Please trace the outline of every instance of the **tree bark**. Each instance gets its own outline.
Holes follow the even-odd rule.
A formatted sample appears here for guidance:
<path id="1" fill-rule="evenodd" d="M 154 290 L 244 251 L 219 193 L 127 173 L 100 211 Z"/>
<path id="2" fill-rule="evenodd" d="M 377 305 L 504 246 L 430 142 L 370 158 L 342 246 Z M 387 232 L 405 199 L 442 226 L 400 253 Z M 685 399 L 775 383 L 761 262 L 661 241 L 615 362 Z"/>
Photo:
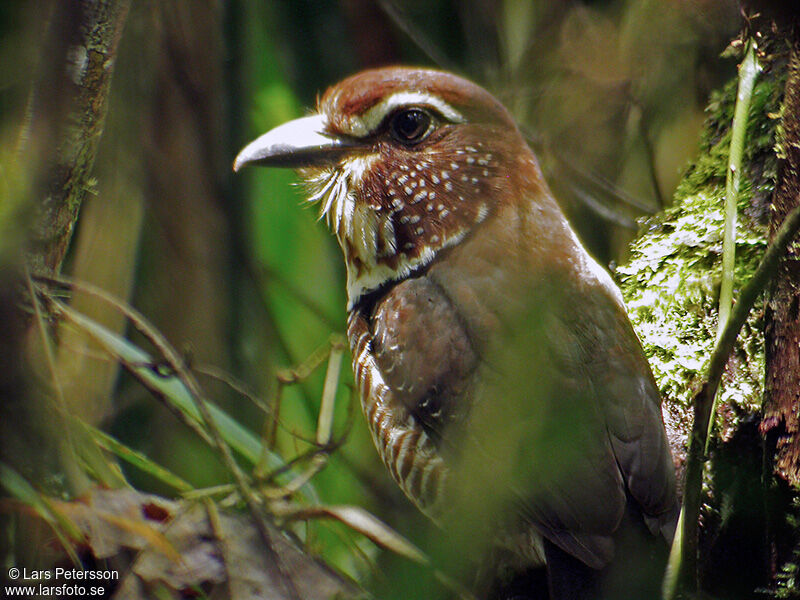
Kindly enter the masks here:
<path id="1" fill-rule="evenodd" d="M 85 0 L 81 2 L 55 2 L 46 35 L 38 76 L 34 84 L 28 109 L 28 128 L 23 134 L 24 141 L 21 162 L 31 175 L 29 190 L 37 200 L 36 215 L 27 256 L 30 268 L 57 274 L 66 254 L 82 201 L 93 186 L 91 174 L 107 108 L 107 100 L 118 44 L 127 16 L 130 0 Z"/>
<path id="2" fill-rule="evenodd" d="M 794 485 L 800 484 L 800 415 L 798 411 L 800 396 L 800 292 L 800 244 L 794 242 L 781 262 L 769 294 L 765 319 L 766 354 L 765 407 L 762 433 L 770 432 L 775 436 L 776 444 L 774 467 L 777 473 Z M 782 118 L 783 138 L 780 144 L 780 157 L 777 186 L 774 193 L 770 218 L 770 239 L 774 236 L 787 214 L 800 203 L 800 34 L 800 29 L 797 21 L 788 24 L 786 40 L 791 47 Z"/>

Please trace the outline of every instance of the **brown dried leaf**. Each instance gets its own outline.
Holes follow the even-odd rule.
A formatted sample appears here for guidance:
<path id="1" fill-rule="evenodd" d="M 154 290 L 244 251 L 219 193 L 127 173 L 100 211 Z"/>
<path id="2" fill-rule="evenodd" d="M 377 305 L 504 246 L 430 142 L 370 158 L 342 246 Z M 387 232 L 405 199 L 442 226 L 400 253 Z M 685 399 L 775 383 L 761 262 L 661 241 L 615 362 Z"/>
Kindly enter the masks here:
<path id="1" fill-rule="evenodd" d="M 53 505 L 74 523 L 83 534 L 95 557 L 103 559 L 120 554 L 124 548 L 139 550 L 152 547 L 174 560 L 179 560 L 180 556 L 162 534 L 160 522 L 149 517 L 155 505 L 171 516 L 177 508 L 178 504 L 156 496 L 152 496 L 126 489 L 110 490 L 97 488 L 93 490 L 87 497 L 73 502 L 52 501 Z"/>
<path id="2" fill-rule="evenodd" d="M 211 519 L 205 506 L 194 502 L 176 502 L 128 489 L 110 490 L 95 489 L 86 498 L 73 502 L 57 502 L 58 509 L 76 525 L 96 558 L 125 557 L 125 550 L 138 552 L 113 597 L 119 599 L 134 600 L 154 597 L 155 590 L 162 588 L 159 597 L 169 597 L 171 592 L 177 597 L 201 589 L 211 596 L 219 595 L 232 600 L 255 600 L 261 598 L 276 600 L 323 600 L 361 597 L 358 589 L 320 561 L 306 554 L 291 538 L 276 527 L 269 528 L 271 552 L 267 551 L 259 531 L 248 514 L 220 514 L 214 509 Z M 276 556 L 278 561 L 271 561 L 269 556 Z"/>

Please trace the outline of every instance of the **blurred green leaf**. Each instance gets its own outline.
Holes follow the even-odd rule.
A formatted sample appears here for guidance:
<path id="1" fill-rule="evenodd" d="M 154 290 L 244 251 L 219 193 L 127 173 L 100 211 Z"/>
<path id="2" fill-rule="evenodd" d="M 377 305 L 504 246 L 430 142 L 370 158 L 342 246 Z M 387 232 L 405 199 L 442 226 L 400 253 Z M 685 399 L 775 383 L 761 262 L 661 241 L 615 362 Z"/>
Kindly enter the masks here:
<path id="1" fill-rule="evenodd" d="M 177 376 L 159 371 L 158 365 L 149 354 L 132 344 L 132 343 L 65 305 L 59 307 L 73 324 L 82 329 L 103 346 L 106 351 L 120 359 L 123 363 L 144 385 L 162 395 L 165 400 L 201 428 L 205 428 L 194 400 L 188 390 Z M 207 406 L 211 417 L 226 443 L 252 466 L 264 459 L 272 470 L 286 469 L 286 474 L 282 475 L 282 479 L 291 478 L 293 474 L 281 457 L 264 447 L 260 439 L 212 403 L 208 401 Z M 300 490 L 314 496 L 313 486 L 309 483 Z"/>
<path id="2" fill-rule="evenodd" d="M 92 435 L 99 446 L 123 460 L 165 483 L 180 492 L 189 492 L 195 488 L 177 475 L 157 464 L 141 453 L 130 448 L 104 432 L 91 426 L 86 426 L 88 431 Z"/>
<path id="3" fill-rule="evenodd" d="M 41 518 L 49 524 L 65 550 L 75 564 L 81 564 L 71 540 L 81 540 L 81 534 L 78 527 L 53 507 L 47 497 L 41 494 L 23 477 L 13 469 L 4 463 L 0 463 L 0 484 L 8 491 L 10 495 L 31 508 Z"/>

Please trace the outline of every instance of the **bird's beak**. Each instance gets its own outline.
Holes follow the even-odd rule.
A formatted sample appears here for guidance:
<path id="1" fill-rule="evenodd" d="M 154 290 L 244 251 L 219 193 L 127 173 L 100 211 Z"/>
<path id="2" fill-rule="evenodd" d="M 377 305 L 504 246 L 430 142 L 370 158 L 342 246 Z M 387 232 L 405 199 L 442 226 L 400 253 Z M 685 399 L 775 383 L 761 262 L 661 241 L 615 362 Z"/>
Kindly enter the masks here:
<path id="1" fill-rule="evenodd" d="M 237 156 L 233 165 L 233 171 L 239 171 L 243 166 L 254 165 L 296 168 L 331 165 L 359 143 L 356 139 L 324 133 L 326 121 L 323 115 L 318 114 L 290 121 L 275 128 L 264 134 L 246 146 Z"/>

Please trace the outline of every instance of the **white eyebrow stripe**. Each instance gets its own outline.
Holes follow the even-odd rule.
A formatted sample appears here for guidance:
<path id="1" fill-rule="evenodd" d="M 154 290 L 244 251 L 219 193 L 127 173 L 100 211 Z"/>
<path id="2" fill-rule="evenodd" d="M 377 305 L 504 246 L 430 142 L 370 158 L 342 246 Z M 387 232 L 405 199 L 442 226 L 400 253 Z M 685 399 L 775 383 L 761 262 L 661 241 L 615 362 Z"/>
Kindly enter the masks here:
<path id="1" fill-rule="evenodd" d="M 396 93 L 382 100 L 359 116 L 353 116 L 348 119 L 346 124 L 349 130 L 344 132 L 355 137 L 364 137 L 374 132 L 383 121 L 387 115 L 399 107 L 413 105 L 433 108 L 449 121 L 462 124 L 465 120 L 462 114 L 438 97 L 424 92 L 410 91 Z"/>

